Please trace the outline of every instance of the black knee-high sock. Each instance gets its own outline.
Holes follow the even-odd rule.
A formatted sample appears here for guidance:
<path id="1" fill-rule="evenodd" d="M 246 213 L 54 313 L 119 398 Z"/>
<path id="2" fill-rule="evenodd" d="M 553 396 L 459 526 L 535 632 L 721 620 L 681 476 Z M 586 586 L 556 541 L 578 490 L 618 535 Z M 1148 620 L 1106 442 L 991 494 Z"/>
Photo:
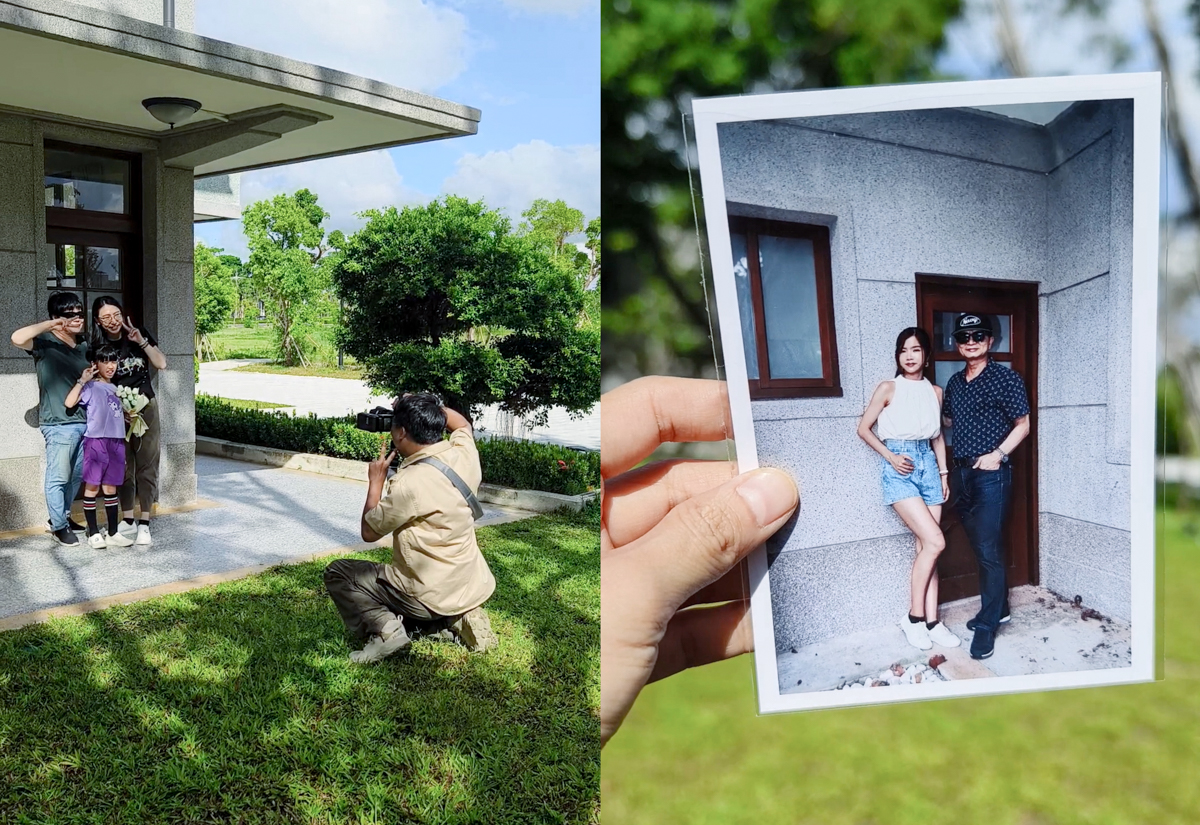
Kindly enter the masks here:
<path id="1" fill-rule="evenodd" d="M 99 531 L 96 511 L 96 496 L 88 496 L 85 494 L 83 501 L 83 507 L 87 528 L 87 535 L 91 536 Z"/>
<path id="2" fill-rule="evenodd" d="M 116 535 L 117 533 L 120 520 L 119 509 L 119 498 L 115 495 L 110 496 L 106 495 L 105 500 L 105 508 L 108 521 L 109 535 Z"/>

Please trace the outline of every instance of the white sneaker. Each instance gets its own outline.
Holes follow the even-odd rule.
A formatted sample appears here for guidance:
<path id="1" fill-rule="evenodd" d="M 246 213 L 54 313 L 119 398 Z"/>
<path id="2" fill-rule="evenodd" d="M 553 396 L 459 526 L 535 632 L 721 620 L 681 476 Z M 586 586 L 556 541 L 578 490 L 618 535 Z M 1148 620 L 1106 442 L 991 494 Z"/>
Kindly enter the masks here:
<path id="1" fill-rule="evenodd" d="M 471 652 L 485 652 L 495 647 L 498 643 L 498 638 L 491 628 L 489 616 L 482 607 L 477 607 L 460 617 L 450 626 L 450 630 L 459 638 Z"/>
<path id="2" fill-rule="evenodd" d="M 87 542 L 90 547 L 94 549 L 104 549 L 108 546 L 106 540 L 104 533 L 98 531 L 87 538 Z"/>
<path id="3" fill-rule="evenodd" d="M 135 538 L 137 534 L 137 522 L 131 523 L 122 518 L 118 526 L 118 532 L 130 538 Z"/>
<path id="4" fill-rule="evenodd" d="M 937 625 L 932 629 L 928 631 L 928 636 L 932 643 L 944 647 L 956 647 L 961 644 L 961 640 L 951 631 L 947 627 L 943 622 L 939 621 Z"/>
<path id="5" fill-rule="evenodd" d="M 385 624 L 380 635 L 372 635 L 361 651 L 355 651 L 350 654 L 351 661 L 357 663 L 371 663 L 379 661 L 409 646 L 411 641 L 404 628 L 402 621 L 397 617 Z"/>
<path id="6" fill-rule="evenodd" d="M 108 548 L 119 547 L 126 547 L 130 546 L 135 542 L 127 536 L 118 531 L 116 534 L 107 536 L 106 542 Z"/>
<path id="7" fill-rule="evenodd" d="M 137 525 L 135 545 L 152 545 L 152 540 L 149 525 L 143 524 Z"/>
<path id="8" fill-rule="evenodd" d="M 924 621 L 914 623 L 909 620 L 907 614 L 898 622 L 909 644 L 921 650 L 927 650 L 932 648 L 929 631 Z"/>

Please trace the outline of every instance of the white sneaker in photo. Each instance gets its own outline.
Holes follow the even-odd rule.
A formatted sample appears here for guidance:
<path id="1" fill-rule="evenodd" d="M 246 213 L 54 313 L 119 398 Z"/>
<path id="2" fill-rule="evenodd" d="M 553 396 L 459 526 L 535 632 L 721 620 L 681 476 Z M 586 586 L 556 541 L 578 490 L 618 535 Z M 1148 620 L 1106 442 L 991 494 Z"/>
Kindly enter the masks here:
<path id="1" fill-rule="evenodd" d="M 119 547 L 126 547 L 130 546 L 134 543 L 132 539 L 118 531 L 116 534 L 107 536 L 106 543 L 108 548 Z"/>
<path id="2" fill-rule="evenodd" d="M 927 650 L 932 648 L 929 631 L 924 621 L 911 622 L 906 614 L 899 622 L 901 628 L 909 644 L 921 650 Z"/>
<path id="3" fill-rule="evenodd" d="M 129 522 L 123 519 L 119 522 L 118 529 L 119 533 L 132 539 L 136 537 L 137 533 L 137 522 Z"/>
<path id="4" fill-rule="evenodd" d="M 152 540 L 149 525 L 143 524 L 137 525 L 135 545 L 152 545 Z"/>
<path id="5" fill-rule="evenodd" d="M 94 549 L 105 549 L 107 546 L 105 535 L 101 532 L 97 532 L 87 538 L 88 546 Z"/>
<path id="6" fill-rule="evenodd" d="M 961 640 L 951 631 L 946 626 L 943 622 L 939 621 L 937 625 L 932 629 L 928 631 L 928 636 L 933 644 L 945 647 L 956 647 L 961 644 Z"/>

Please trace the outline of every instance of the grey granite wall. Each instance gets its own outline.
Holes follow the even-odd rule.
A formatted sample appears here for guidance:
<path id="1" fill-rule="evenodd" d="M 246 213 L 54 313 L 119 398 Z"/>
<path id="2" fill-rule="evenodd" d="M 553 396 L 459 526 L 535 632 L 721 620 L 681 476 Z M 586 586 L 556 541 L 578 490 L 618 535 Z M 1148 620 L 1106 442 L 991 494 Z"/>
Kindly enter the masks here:
<path id="1" fill-rule="evenodd" d="M 1132 206 L 1132 107 L 1127 101 L 1073 106 L 1050 125 L 1058 164 L 1048 176 L 1047 200 L 1050 223 L 1047 273 L 1042 291 L 1039 408 L 1039 552 L 1041 584 L 1068 598 L 1080 595 L 1086 605 L 1128 621 L 1130 601 L 1130 534 L 1129 431 L 1131 366 Z"/>
<path id="2" fill-rule="evenodd" d="M 163 25 L 164 0 L 71 0 L 76 4 L 130 17 L 157 24 Z M 174 0 L 175 27 L 185 31 L 194 31 L 195 21 L 195 7 L 194 0 Z"/>
<path id="3" fill-rule="evenodd" d="M 1117 123 L 1132 111 L 1122 102 L 1072 107 L 1047 128 L 969 110 L 722 124 L 718 129 L 729 213 L 830 226 L 837 340 L 843 397 L 753 401 L 759 461 L 793 472 L 802 489 L 802 515 L 771 544 L 771 584 L 779 649 L 896 621 L 904 609 L 913 538 L 880 495 L 879 457 L 856 437 L 856 423 L 876 385 L 894 372 L 892 349 L 896 331 L 916 321 L 915 272 L 1041 282 L 1040 453 L 1042 583 L 1071 597 L 1087 584 L 1084 600 L 1116 615 L 1128 601 L 1128 563 L 1122 585 L 1118 562 L 1107 566 L 1073 556 L 1072 545 L 1054 544 L 1066 518 L 1094 525 L 1087 535 L 1111 559 L 1128 558 L 1128 308 L 1131 217 L 1130 121 Z"/>
<path id="4" fill-rule="evenodd" d="M 38 319 L 44 312 L 45 298 L 39 309 L 36 282 L 38 250 L 44 229 L 37 217 L 42 200 L 40 171 L 42 154 L 40 141 L 30 118 L 0 115 L 0 400 L 0 527 L 0 531 L 37 523 L 47 515 L 41 486 L 44 473 L 44 443 L 37 426 L 38 391 L 31 358 L 8 341 L 11 332 Z"/>

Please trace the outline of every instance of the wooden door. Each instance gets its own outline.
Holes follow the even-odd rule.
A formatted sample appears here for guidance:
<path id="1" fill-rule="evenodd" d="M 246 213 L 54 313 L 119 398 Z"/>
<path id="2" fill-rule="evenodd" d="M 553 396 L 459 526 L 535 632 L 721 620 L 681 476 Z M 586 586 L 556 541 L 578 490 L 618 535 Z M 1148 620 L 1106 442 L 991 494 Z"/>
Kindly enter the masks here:
<path id="1" fill-rule="evenodd" d="M 967 312 L 990 317 L 996 335 L 990 354 L 995 361 L 1014 370 L 1022 377 L 1029 397 L 1031 434 L 1010 456 L 1013 476 L 1012 505 L 1004 536 L 1007 564 L 1007 583 L 1009 587 L 1038 583 L 1037 532 L 1037 416 L 1038 315 L 1038 284 L 917 274 L 916 289 L 919 325 L 931 334 L 934 352 L 934 380 L 944 389 L 951 375 L 964 369 L 965 363 L 956 350 L 952 335 L 954 319 L 961 313 Z M 948 544 L 938 562 L 941 603 L 979 595 L 978 566 L 955 507 L 957 499 L 957 473 L 951 473 L 950 501 L 943 509 L 942 526 Z M 945 434 L 952 456 L 953 430 L 946 427 Z"/>

